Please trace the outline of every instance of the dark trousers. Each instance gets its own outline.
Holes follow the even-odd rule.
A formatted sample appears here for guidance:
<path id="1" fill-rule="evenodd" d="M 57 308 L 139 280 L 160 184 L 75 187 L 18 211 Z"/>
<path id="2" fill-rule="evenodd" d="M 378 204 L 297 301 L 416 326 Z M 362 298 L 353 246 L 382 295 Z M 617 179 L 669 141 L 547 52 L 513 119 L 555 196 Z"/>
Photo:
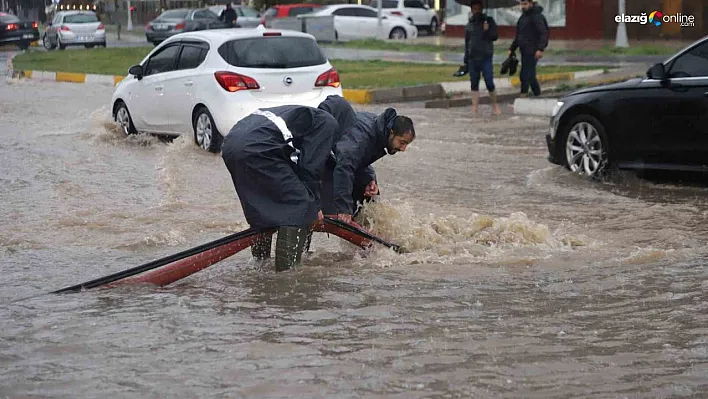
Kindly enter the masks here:
<path id="1" fill-rule="evenodd" d="M 541 91 L 536 75 L 536 69 L 537 61 L 534 54 L 525 54 L 522 52 L 520 76 L 521 86 L 521 94 L 527 94 L 530 87 L 535 96 L 539 96 Z"/>
<path id="2" fill-rule="evenodd" d="M 468 67 L 471 84 L 471 91 L 479 91 L 480 74 L 483 76 L 487 90 L 491 93 L 495 91 L 495 87 L 493 77 L 494 72 L 493 70 L 492 55 L 482 60 L 473 60 L 469 61 Z"/>

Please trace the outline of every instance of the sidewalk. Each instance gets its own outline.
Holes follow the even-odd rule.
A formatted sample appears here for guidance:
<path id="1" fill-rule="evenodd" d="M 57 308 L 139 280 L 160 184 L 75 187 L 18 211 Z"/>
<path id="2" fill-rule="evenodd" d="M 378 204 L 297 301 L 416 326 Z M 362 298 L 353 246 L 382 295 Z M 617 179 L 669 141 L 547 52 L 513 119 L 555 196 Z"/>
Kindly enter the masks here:
<path id="1" fill-rule="evenodd" d="M 551 38 L 549 47 L 555 50 L 598 50 L 607 47 L 615 47 L 615 40 L 558 40 Z M 406 41 L 411 44 L 425 44 L 445 46 L 464 46 L 464 38 L 452 37 L 439 35 L 435 36 L 420 36 Z M 630 47 L 645 45 L 659 45 L 673 48 L 679 50 L 693 43 L 693 40 L 688 41 L 684 40 L 631 40 L 629 43 Z M 496 47 L 508 48 L 511 43 L 511 39 L 500 39 L 494 43 Z"/>
<path id="2" fill-rule="evenodd" d="M 107 43 L 108 42 L 141 43 L 147 43 L 145 32 L 145 25 L 133 25 L 133 31 L 127 31 L 125 23 L 121 28 L 121 37 L 118 41 L 117 29 L 117 25 L 111 25 L 105 24 L 106 36 Z"/>
<path id="3" fill-rule="evenodd" d="M 439 53 L 421 52 L 406 52 L 382 50 L 373 50 L 335 47 L 323 45 L 321 47 L 326 56 L 331 59 L 354 60 L 371 60 L 405 62 L 437 63 L 442 64 L 462 64 L 464 55 L 460 53 L 443 52 Z M 622 67 L 631 64 L 641 64 L 647 66 L 663 61 L 668 57 L 655 55 L 645 56 L 603 56 L 573 55 L 559 56 L 546 56 L 539 61 L 539 65 L 590 65 Z M 504 61 L 507 55 L 495 55 L 493 59 L 494 64 L 499 64 Z"/>
<path id="4" fill-rule="evenodd" d="M 553 82 L 548 85 L 542 84 L 542 92 L 540 98 L 556 98 L 569 91 L 573 91 L 575 87 L 584 86 L 592 86 L 606 84 L 614 82 L 626 80 L 640 76 L 645 76 L 647 70 L 638 65 L 634 65 L 598 75 L 578 78 L 571 81 L 559 82 Z M 465 95 L 460 97 L 451 99 L 426 101 L 425 108 L 450 108 L 471 106 L 471 95 Z M 501 103 L 512 103 L 515 99 L 519 97 L 519 88 L 501 88 L 497 90 L 498 100 Z M 490 104 L 488 92 L 480 90 L 480 104 Z"/>

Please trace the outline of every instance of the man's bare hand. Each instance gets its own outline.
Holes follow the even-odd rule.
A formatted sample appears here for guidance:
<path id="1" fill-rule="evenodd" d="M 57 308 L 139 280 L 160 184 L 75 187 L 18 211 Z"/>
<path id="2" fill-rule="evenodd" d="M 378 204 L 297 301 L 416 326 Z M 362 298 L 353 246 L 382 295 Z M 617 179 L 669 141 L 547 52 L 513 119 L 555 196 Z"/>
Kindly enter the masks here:
<path id="1" fill-rule="evenodd" d="M 543 56 L 543 52 L 539 50 L 539 51 L 536 52 L 535 55 L 536 60 L 540 60 Z"/>
<path id="2" fill-rule="evenodd" d="M 378 194 L 379 190 L 379 189 L 375 180 L 372 180 L 366 187 L 364 195 L 368 197 L 372 197 Z"/>
<path id="3" fill-rule="evenodd" d="M 483 28 L 486 32 L 489 28 L 489 26 L 488 22 L 485 21 L 483 25 Z"/>
<path id="4" fill-rule="evenodd" d="M 318 221 L 320 222 L 324 221 L 324 216 L 322 211 L 320 210 L 318 213 Z"/>
<path id="5" fill-rule="evenodd" d="M 338 214 L 338 219 L 347 223 L 351 223 L 352 221 L 352 216 L 349 214 Z"/>

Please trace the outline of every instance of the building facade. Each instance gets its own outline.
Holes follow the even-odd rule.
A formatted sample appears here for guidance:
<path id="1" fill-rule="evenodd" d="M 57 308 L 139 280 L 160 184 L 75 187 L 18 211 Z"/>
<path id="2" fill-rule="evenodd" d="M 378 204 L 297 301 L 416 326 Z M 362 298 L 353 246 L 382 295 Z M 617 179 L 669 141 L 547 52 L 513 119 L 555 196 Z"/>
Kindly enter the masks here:
<path id="1" fill-rule="evenodd" d="M 544 13 L 549 24 L 551 38 L 563 40 L 614 39 L 617 31 L 618 0 L 537 0 L 536 2 L 544 8 Z M 657 26 L 651 23 L 626 23 L 629 40 L 672 39 L 698 39 L 708 34 L 708 0 L 626 0 L 626 15 L 648 16 L 655 11 L 661 12 L 665 17 L 692 17 L 693 25 L 674 22 L 678 18 L 674 18 Z M 445 36 L 464 37 L 464 28 L 470 15 L 470 8 L 448 0 L 445 10 Z M 516 22 L 520 14 L 518 7 L 485 10 L 489 15 L 495 18 L 499 26 L 499 34 L 501 38 L 510 38 L 514 36 Z"/>

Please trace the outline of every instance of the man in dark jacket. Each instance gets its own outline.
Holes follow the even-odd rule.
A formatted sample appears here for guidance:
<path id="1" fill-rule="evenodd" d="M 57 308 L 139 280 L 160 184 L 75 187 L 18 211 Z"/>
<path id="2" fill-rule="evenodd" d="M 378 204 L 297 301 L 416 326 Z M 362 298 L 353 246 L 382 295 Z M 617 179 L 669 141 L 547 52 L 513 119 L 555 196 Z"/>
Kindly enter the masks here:
<path id="1" fill-rule="evenodd" d="M 226 23 L 227 28 L 232 28 L 236 26 L 237 18 L 236 11 L 232 7 L 230 3 L 228 3 L 225 8 L 221 13 L 220 20 Z"/>
<path id="2" fill-rule="evenodd" d="M 340 96 L 330 95 L 317 108 L 327 111 L 338 121 L 338 128 L 334 135 L 333 145 L 337 144 L 344 134 L 354 127 L 359 121 L 358 114 L 346 100 Z M 352 194 L 352 199 L 354 206 L 354 217 L 358 212 L 362 203 L 371 201 L 374 196 L 379 194 L 379 189 L 377 184 L 375 171 L 372 165 L 364 165 L 356 169 Z M 321 200 L 323 213 L 327 215 L 332 215 L 337 214 L 334 202 L 334 180 L 333 176 L 336 163 L 335 155 L 333 150 L 326 164 L 322 182 L 322 191 Z M 361 115 L 366 118 L 366 113 Z"/>
<path id="3" fill-rule="evenodd" d="M 517 23 L 516 34 L 515 38 L 509 50 L 508 55 L 511 55 L 518 47 L 521 54 L 521 68 L 520 72 L 521 88 L 521 97 L 526 97 L 530 86 L 533 93 L 536 97 L 540 95 L 540 86 L 536 77 L 536 67 L 538 60 L 542 58 L 543 52 L 548 45 L 549 35 L 548 25 L 546 19 L 542 14 L 543 8 L 539 5 L 532 1 L 526 0 L 521 0 L 520 3 L 522 14 Z"/>
<path id="4" fill-rule="evenodd" d="M 330 154 L 337 125 L 336 119 L 327 112 L 316 108 L 290 105 L 258 110 L 237 123 L 223 140 L 222 156 L 230 173 L 246 219 L 252 228 L 278 228 L 278 240 L 276 244 L 276 271 L 282 271 L 299 264 L 307 233 L 313 222 L 323 219 L 320 201 L 321 190 L 320 185 L 321 175 Z M 270 257 L 271 235 L 264 236 L 252 249 L 255 258 Z"/>
<path id="5" fill-rule="evenodd" d="M 498 39 L 497 26 L 493 18 L 482 13 L 482 0 L 473 0 L 471 4 L 472 16 L 466 26 L 465 33 L 465 63 L 470 75 L 472 95 L 472 111 L 475 116 L 478 112 L 479 100 L 480 96 L 479 91 L 480 73 L 484 78 L 486 87 L 489 93 L 495 115 L 501 115 L 501 110 L 497 102 L 497 97 L 493 77 L 493 42 Z"/>
<path id="6" fill-rule="evenodd" d="M 323 203 L 322 207 L 326 214 L 336 214 L 341 221 L 350 222 L 356 210 L 355 198 L 360 195 L 359 191 L 364 188 L 364 197 L 377 194 L 379 190 L 373 168 L 369 166 L 387 154 L 392 155 L 398 152 L 404 152 L 409 144 L 415 139 L 415 130 L 411 119 L 397 114 L 395 109 L 389 108 L 379 115 L 368 112 L 354 112 L 346 100 L 338 96 L 330 96 L 318 107 L 332 114 L 339 121 L 332 152 L 333 162 L 326 164 L 332 175 L 332 199 Z M 325 176 L 330 172 L 326 171 Z"/>

